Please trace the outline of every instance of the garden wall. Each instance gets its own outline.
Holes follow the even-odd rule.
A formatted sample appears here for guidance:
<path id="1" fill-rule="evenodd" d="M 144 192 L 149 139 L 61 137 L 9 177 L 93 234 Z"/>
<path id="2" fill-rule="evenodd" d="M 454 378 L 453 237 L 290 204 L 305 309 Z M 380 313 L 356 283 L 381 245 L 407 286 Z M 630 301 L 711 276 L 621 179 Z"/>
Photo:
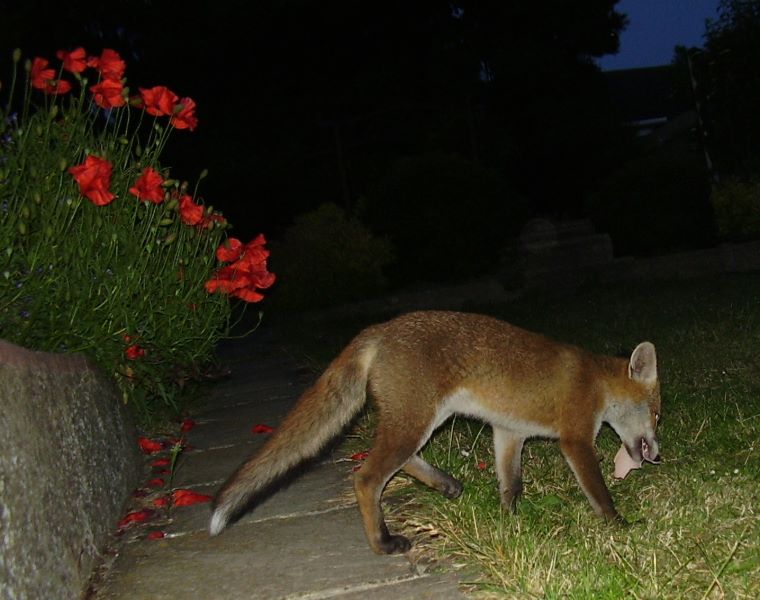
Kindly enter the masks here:
<path id="1" fill-rule="evenodd" d="M 142 469 L 133 422 L 113 383 L 83 356 L 33 352 L 0 340 L 0 600 L 74 599 L 82 595 L 108 537 L 115 527 L 128 495 L 136 486 Z"/>

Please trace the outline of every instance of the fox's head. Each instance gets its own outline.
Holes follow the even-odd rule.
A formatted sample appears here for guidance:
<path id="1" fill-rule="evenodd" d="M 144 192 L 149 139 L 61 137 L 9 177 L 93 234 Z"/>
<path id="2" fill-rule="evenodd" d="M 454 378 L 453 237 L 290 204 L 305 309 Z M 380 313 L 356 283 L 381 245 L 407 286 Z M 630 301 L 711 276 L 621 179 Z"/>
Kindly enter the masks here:
<path id="1" fill-rule="evenodd" d="M 634 350 L 630 358 L 627 371 L 628 382 L 624 387 L 625 392 L 608 401 L 605 420 L 610 424 L 619 436 L 632 460 L 640 465 L 644 460 L 654 463 L 660 462 L 658 441 L 655 433 L 660 417 L 660 387 L 657 372 L 656 354 L 654 345 L 649 342 L 642 342 Z"/>

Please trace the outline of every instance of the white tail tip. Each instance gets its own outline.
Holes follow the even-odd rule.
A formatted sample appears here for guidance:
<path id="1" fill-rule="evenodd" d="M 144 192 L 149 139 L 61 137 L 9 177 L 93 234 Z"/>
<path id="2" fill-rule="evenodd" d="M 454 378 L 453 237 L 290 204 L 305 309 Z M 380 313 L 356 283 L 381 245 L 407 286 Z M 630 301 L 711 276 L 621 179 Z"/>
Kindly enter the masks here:
<path id="1" fill-rule="evenodd" d="M 215 536 L 219 534 L 226 527 L 227 523 L 227 517 L 220 507 L 213 514 L 209 526 L 209 532 L 211 536 Z"/>

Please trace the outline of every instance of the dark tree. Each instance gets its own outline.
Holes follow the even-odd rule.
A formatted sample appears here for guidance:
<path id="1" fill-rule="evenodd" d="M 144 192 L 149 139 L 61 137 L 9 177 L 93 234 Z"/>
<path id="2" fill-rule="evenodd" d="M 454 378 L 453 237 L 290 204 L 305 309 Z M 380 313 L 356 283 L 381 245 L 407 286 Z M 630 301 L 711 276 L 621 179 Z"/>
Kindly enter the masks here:
<path id="1" fill-rule="evenodd" d="M 717 173 L 722 180 L 732 176 L 746 178 L 760 174 L 760 121 L 757 116 L 760 99 L 760 0 L 722 0 L 719 6 L 717 20 L 707 20 L 704 49 L 681 49 L 676 55 L 676 65 L 682 74 L 682 83 L 688 79 L 692 85 L 688 88 L 681 84 L 681 93 L 693 93 L 705 126 L 707 148 L 714 160 Z"/>

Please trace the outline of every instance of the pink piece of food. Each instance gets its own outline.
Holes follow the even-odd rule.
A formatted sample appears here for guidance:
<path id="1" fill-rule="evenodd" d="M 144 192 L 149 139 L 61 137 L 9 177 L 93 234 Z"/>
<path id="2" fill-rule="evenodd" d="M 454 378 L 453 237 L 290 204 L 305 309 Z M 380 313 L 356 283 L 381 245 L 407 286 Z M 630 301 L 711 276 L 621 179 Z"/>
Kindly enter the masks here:
<path id="1" fill-rule="evenodd" d="M 615 466 L 614 473 L 614 478 L 624 479 L 631 470 L 641 468 L 642 462 L 644 461 L 636 462 L 631 458 L 626 449 L 624 444 L 622 444 L 615 456 L 614 461 Z"/>

